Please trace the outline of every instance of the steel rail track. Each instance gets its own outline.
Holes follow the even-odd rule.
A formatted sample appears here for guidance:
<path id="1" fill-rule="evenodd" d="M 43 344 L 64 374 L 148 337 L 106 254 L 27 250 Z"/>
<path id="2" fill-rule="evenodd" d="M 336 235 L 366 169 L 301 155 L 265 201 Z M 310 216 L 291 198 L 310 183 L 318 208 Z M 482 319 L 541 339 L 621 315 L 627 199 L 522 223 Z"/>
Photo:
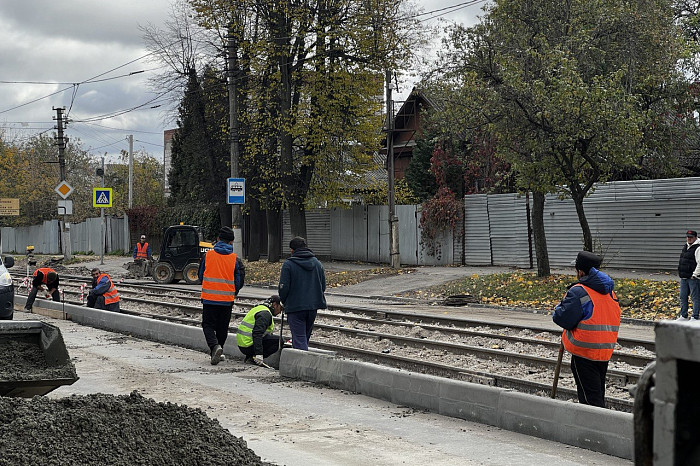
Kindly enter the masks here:
<path id="1" fill-rule="evenodd" d="M 471 330 L 467 328 L 454 328 L 430 324 L 390 320 L 380 320 L 371 317 L 349 316 L 320 311 L 318 315 L 324 319 L 357 322 L 361 322 L 374 325 L 384 325 L 413 328 L 417 325 L 426 330 L 440 332 L 444 334 L 468 338 L 479 337 L 521 343 L 534 346 L 541 346 L 557 349 L 561 343 L 519 336 L 507 335 Z M 360 335 L 365 334 L 369 337 L 396 341 L 404 339 L 401 344 L 408 344 L 414 346 L 422 342 L 424 346 L 442 345 L 444 350 L 448 346 L 453 354 L 490 354 L 491 358 L 507 361 L 520 358 L 520 362 L 527 363 L 528 358 L 538 358 L 534 356 L 521 355 L 517 356 L 504 356 L 504 351 L 453 343 L 433 341 L 376 332 L 369 330 L 357 330 L 342 326 L 338 327 L 318 322 L 314 326 L 331 331 L 337 330 L 352 334 Z M 175 308 L 181 312 L 185 310 L 194 313 L 201 313 L 201 307 L 163 301 L 155 302 L 151 299 L 129 297 L 123 296 L 122 300 L 126 302 L 133 302 L 148 305 L 155 305 Z M 642 368 L 652 361 L 653 357 L 638 355 L 618 351 L 613 354 L 613 361 L 625 363 Z M 611 369 L 608 374 L 621 380 L 636 382 L 640 374 L 622 371 L 617 372 Z M 249 309 L 255 304 L 238 300 L 237 306 Z M 176 296 L 171 296 L 176 299 L 199 301 L 200 298 Z M 162 298 L 163 294 L 147 293 L 150 296 Z M 77 291 L 64 290 L 64 294 L 77 294 Z M 234 310 L 234 316 L 242 316 L 246 313 L 239 313 Z M 481 326 L 490 326 L 490 324 L 481 322 Z M 532 327 L 520 326 L 531 331 Z M 82 304 L 76 300 L 70 303 Z M 140 295 L 146 294 L 139 290 Z M 564 363 L 565 367 L 570 363 Z"/>

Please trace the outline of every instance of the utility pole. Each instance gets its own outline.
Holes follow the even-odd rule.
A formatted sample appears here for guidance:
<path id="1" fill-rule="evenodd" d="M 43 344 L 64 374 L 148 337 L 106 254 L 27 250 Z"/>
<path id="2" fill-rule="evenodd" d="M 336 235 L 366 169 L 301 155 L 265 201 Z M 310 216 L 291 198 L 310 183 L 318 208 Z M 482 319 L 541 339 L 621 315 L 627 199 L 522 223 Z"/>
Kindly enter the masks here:
<path id="1" fill-rule="evenodd" d="M 129 135 L 127 138 L 129 142 L 129 185 L 128 206 L 130 210 L 133 205 L 133 135 Z"/>
<path id="2" fill-rule="evenodd" d="M 104 263 L 105 241 L 105 232 L 106 228 L 105 223 L 104 207 L 100 207 L 101 227 L 101 249 L 100 264 L 103 265 Z M 101 175 L 101 187 L 104 187 L 105 183 L 105 167 L 104 162 L 105 158 L 103 156 L 101 159 L 101 172 L 97 173 Z"/>
<path id="3" fill-rule="evenodd" d="M 392 75 L 391 70 L 386 70 L 386 97 L 387 117 L 386 121 L 387 139 L 387 159 L 388 181 L 389 224 L 390 262 L 391 267 L 396 269 L 400 268 L 399 233 L 399 225 L 397 216 L 395 214 L 394 164 L 393 135 L 394 125 L 392 91 L 391 79 Z"/>
<path id="4" fill-rule="evenodd" d="M 230 137 L 230 154 L 231 178 L 239 178 L 239 133 L 237 72 L 238 67 L 237 60 L 237 42 L 235 26 L 233 21 L 228 25 L 227 43 L 226 47 L 227 51 L 227 66 L 229 109 Z M 239 204 L 232 204 L 232 228 L 234 232 L 233 252 L 242 257 L 243 248 L 242 243 L 241 208 Z"/>
<path id="5" fill-rule="evenodd" d="M 59 183 L 66 181 L 65 164 L 65 150 L 68 138 L 64 136 L 64 122 L 65 124 L 64 113 L 65 107 L 59 108 L 52 108 L 56 111 L 57 133 L 58 156 L 59 160 L 60 178 Z M 68 221 L 68 216 L 64 211 L 62 227 L 62 233 L 61 237 L 63 246 L 64 260 L 70 260 L 72 255 L 71 251 L 70 228 Z"/>

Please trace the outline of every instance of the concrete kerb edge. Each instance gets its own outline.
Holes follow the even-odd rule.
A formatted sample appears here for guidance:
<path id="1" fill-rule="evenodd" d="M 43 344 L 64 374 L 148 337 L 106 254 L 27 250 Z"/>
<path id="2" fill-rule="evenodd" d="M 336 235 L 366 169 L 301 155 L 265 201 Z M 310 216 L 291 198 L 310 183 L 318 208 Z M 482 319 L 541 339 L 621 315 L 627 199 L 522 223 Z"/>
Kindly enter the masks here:
<path id="1" fill-rule="evenodd" d="M 524 394 L 510 390 L 437 377 L 368 363 L 341 359 L 326 355 L 285 348 L 280 359 L 280 375 L 323 384 L 336 388 L 348 390 L 391 402 L 448 416 L 486 424 L 512 431 L 587 449 L 631 460 L 633 456 L 633 419 L 631 414 Z"/>
<path id="2" fill-rule="evenodd" d="M 197 327 L 181 324 L 155 320 L 148 318 L 90 308 L 76 305 L 44 300 L 36 300 L 33 306 L 34 312 L 43 315 L 45 310 L 65 313 L 67 319 L 80 324 L 105 330 L 123 333 L 153 341 L 185 347 L 209 353 L 209 349 L 204 339 L 201 327 Z M 244 358 L 236 343 L 236 334 L 229 333 L 228 340 L 233 343 L 225 345 L 224 352 L 227 356 L 235 358 Z M 26 297 L 16 296 L 15 306 L 26 304 Z M 45 314 L 51 317 L 56 317 L 52 314 Z"/>

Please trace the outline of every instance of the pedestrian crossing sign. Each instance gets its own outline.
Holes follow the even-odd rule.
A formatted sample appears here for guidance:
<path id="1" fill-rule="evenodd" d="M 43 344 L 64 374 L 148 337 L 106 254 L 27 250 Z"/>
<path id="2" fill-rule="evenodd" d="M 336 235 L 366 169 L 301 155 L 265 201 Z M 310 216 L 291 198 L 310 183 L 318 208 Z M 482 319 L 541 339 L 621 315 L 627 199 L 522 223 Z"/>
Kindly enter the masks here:
<path id="1" fill-rule="evenodd" d="M 103 208 L 108 207 L 112 207 L 112 188 L 107 188 L 102 187 L 98 188 L 93 188 L 93 207 Z"/>

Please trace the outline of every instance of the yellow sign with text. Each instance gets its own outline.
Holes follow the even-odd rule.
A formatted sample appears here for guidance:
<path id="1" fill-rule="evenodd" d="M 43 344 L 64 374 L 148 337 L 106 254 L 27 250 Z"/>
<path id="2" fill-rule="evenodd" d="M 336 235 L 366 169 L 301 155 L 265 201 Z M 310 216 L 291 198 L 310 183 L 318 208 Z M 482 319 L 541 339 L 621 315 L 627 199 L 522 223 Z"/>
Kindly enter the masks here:
<path id="1" fill-rule="evenodd" d="M 0 198 L 0 216 L 20 216 L 19 203 L 19 198 Z"/>

